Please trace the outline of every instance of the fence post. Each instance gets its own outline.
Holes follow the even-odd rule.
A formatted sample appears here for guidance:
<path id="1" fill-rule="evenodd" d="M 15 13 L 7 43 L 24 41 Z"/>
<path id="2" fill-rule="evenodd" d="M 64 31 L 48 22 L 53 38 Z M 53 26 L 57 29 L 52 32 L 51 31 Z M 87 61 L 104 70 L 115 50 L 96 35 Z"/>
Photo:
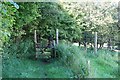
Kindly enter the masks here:
<path id="1" fill-rule="evenodd" d="M 34 42 L 37 43 L 37 38 L 36 31 L 35 29 L 34 36 Z"/>
<path id="2" fill-rule="evenodd" d="M 56 29 L 56 44 L 58 44 L 58 29 Z"/>
<path id="3" fill-rule="evenodd" d="M 53 44 L 54 48 L 53 53 L 54 53 L 54 57 L 56 57 L 55 45 L 55 40 L 53 40 Z"/>
<path id="4" fill-rule="evenodd" d="M 97 32 L 95 32 L 95 54 L 97 54 Z"/>
<path id="5" fill-rule="evenodd" d="M 88 67 L 88 78 L 90 78 L 91 77 L 90 72 L 91 74 L 90 65 L 90 60 L 87 61 Z"/>
<path id="6" fill-rule="evenodd" d="M 36 60 L 38 58 L 38 54 L 36 46 L 37 40 L 37 34 L 35 29 L 34 36 L 34 40 L 35 44 L 34 42 L 35 46 L 35 53 L 36 55 L 35 54 Z"/>

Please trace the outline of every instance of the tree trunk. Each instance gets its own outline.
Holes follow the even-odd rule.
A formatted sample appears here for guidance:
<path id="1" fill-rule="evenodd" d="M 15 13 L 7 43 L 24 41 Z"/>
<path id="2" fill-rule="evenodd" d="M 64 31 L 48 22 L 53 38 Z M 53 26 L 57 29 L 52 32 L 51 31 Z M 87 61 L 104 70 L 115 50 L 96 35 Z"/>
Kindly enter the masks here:
<path id="1" fill-rule="evenodd" d="M 79 40 L 79 45 L 80 47 L 81 43 Z"/>
<path id="2" fill-rule="evenodd" d="M 111 44 L 111 39 L 108 39 L 108 49 L 111 49 L 111 46 L 110 48 Z"/>
<path id="3" fill-rule="evenodd" d="M 102 44 L 100 42 L 100 48 L 99 46 L 100 50 L 102 48 Z"/>
<path id="4" fill-rule="evenodd" d="M 87 42 L 82 43 L 84 44 L 85 50 L 87 53 Z"/>

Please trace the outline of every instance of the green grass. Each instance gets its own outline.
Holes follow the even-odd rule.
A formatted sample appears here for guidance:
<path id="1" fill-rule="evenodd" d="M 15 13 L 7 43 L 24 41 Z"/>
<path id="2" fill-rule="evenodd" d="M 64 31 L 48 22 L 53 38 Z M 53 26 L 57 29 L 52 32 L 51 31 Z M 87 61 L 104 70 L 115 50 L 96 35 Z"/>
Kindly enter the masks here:
<path id="1" fill-rule="evenodd" d="M 81 52 L 81 51 L 79 47 L 70 45 L 71 44 L 62 43 L 60 45 L 59 43 L 56 47 L 56 49 L 58 57 L 64 65 L 68 66 L 68 68 L 69 68 L 73 71 L 74 75 L 80 78 L 82 78 L 88 76 L 88 73 L 86 60 L 84 55 L 83 54 L 85 53 Z"/>
<path id="2" fill-rule="evenodd" d="M 42 62 L 41 60 L 37 60 L 25 59 L 26 58 L 20 59 L 16 58 L 16 56 L 10 56 L 10 54 L 8 59 L 7 57 L 3 59 L 3 77 L 8 78 L 68 78 L 72 76 L 73 75 L 71 71 L 72 70 L 70 70 L 66 67 L 62 65 L 59 61 L 54 61 L 50 63 L 46 62 Z"/>
<path id="3" fill-rule="evenodd" d="M 69 44 L 63 43 L 65 44 L 60 43 L 60 44 L 56 46 L 57 51 L 58 59 L 54 59 L 49 62 L 44 62 L 39 59 L 37 60 L 30 59 L 26 56 L 30 56 L 31 54 L 35 54 L 34 52 L 33 45 L 31 40 L 28 40 L 26 41 L 18 43 L 11 44 L 10 47 L 7 47 L 7 45 L 4 49 L 3 60 L 2 67 L 3 65 L 3 72 L 2 70 L 3 75 L 2 76 L 6 78 L 71 78 L 80 77 L 97 78 L 113 78 L 120 77 L 118 74 L 118 53 L 104 49 L 100 50 L 99 49 L 97 55 L 98 56 L 94 55 L 94 51 L 89 49 L 87 50 L 87 54 L 84 50 L 86 49 L 79 47 L 73 46 Z M 90 69 L 89 71 L 87 67 L 88 67 L 87 62 L 89 59 L 90 61 Z M 86 73 L 89 72 L 90 72 L 90 74 Z M 27 46 L 24 46 L 25 45 Z"/>
<path id="4" fill-rule="evenodd" d="M 112 52 L 108 50 L 99 50 L 97 54 L 98 56 L 97 57 L 93 56 L 93 55 L 93 51 L 91 54 L 92 54 L 91 56 L 90 53 L 89 52 L 88 57 L 86 54 L 87 58 L 88 59 L 89 59 L 91 63 L 91 71 L 92 75 L 91 73 L 90 77 L 95 78 L 114 78 L 119 77 L 118 74 L 118 62 L 117 64 L 118 58 L 118 53 L 116 52 Z M 90 56 L 92 57 L 89 57 Z"/>
<path id="5" fill-rule="evenodd" d="M 54 59 L 49 62 L 43 62 L 42 60 L 38 59 L 39 60 L 34 60 L 35 56 L 32 57 L 34 58 L 28 58 L 28 56 L 35 54 L 33 47 L 32 47 L 33 45 L 31 40 L 27 40 L 29 41 L 26 41 L 18 43 L 14 43 L 9 46 L 6 46 L 4 49 L 3 57 L 2 62 L 3 60 L 2 67 L 3 65 L 2 74 L 3 74 L 2 77 L 5 78 L 69 78 L 73 76 L 73 72 L 67 67 L 65 66 L 59 61 L 55 59 Z"/>

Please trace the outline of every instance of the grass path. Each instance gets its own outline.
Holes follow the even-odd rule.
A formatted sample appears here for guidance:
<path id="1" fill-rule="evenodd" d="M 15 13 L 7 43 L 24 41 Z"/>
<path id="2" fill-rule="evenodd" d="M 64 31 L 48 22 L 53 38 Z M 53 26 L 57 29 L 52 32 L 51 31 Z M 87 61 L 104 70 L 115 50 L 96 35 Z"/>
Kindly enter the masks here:
<path id="1" fill-rule="evenodd" d="M 8 58 L 4 58 L 3 61 L 3 77 L 8 78 L 8 77 L 11 78 L 68 78 L 72 76 L 72 72 L 66 67 L 62 65 L 59 61 L 54 61 L 50 63 L 44 62 L 43 62 L 40 60 L 23 59 L 19 59 L 15 57 L 12 56 Z"/>

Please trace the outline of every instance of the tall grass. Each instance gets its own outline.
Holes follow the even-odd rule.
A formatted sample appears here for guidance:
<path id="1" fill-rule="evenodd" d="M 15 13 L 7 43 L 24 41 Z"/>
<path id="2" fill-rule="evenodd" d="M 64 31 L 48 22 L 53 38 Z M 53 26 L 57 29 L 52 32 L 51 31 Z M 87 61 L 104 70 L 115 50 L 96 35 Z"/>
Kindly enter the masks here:
<path id="1" fill-rule="evenodd" d="M 25 57 L 28 55 L 35 54 L 34 51 L 34 46 L 32 40 L 28 39 L 25 40 L 18 43 L 12 43 L 4 48 L 4 53 L 2 59 L 3 63 L 2 61 L 2 77 L 5 78 L 48 78 L 46 77 L 51 78 L 68 78 L 72 76 L 73 75 L 71 70 L 70 70 L 66 67 L 64 66 L 60 63 L 56 61 L 54 61 L 51 63 L 49 63 L 45 62 L 45 63 L 39 60 L 32 60 Z M 19 58 L 15 56 L 23 57 L 21 58 Z M 22 55 L 24 56 L 21 56 Z"/>
<path id="2" fill-rule="evenodd" d="M 25 40 L 20 42 L 14 43 L 10 43 L 10 45 L 7 45 L 4 49 L 4 54 L 16 55 L 20 56 L 24 55 L 22 56 L 27 56 L 35 53 L 34 50 L 34 44 L 32 40 L 31 39 L 27 39 Z"/>
<path id="3" fill-rule="evenodd" d="M 70 68 L 71 68 L 71 69 L 75 75 L 75 77 L 80 78 L 82 78 L 88 76 L 88 72 L 87 63 L 85 62 L 87 62 L 83 54 L 85 53 L 81 52 L 79 47 L 64 43 L 59 43 L 56 47 L 56 51 L 59 59 L 66 65 Z"/>
<path id="4" fill-rule="evenodd" d="M 57 54 L 59 59 L 72 70 L 76 77 L 80 77 L 81 78 L 85 77 L 98 78 L 114 78 L 119 76 L 118 73 L 118 53 L 103 49 L 98 50 L 97 55 L 97 57 L 94 53 L 94 50 L 92 50 L 88 49 L 86 53 L 85 49 L 75 46 L 74 46 L 69 43 L 69 44 L 64 42 L 60 42 L 62 43 L 59 43 L 56 47 Z M 90 70 L 88 70 L 88 67 L 87 60 L 90 60 Z"/>
<path id="5" fill-rule="evenodd" d="M 78 78 L 88 77 L 88 75 L 92 78 L 110 78 L 119 77 L 118 72 L 119 67 L 118 64 L 119 63 L 118 58 L 118 53 L 103 49 L 102 50 L 98 50 L 97 56 L 94 55 L 94 51 L 89 49 L 88 48 L 86 53 L 85 50 L 86 49 L 75 46 L 74 46 L 69 43 L 64 42 L 60 42 L 59 44 L 55 46 L 57 56 L 59 60 L 60 61 L 67 66 L 70 71 L 72 71 L 74 75 L 73 77 Z M 14 66 L 20 66 L 22 62 L 23 64 L 24 62 L 24 58 L 21 62 L 20 61 L 20 59 L 15 57 L 17 56 L 16 55 L 19 56 L 23 55 L 23 57 L 33 54 L 35 54 L 34 51 L 34 44 L 32 40 L 28 39 L 27 39 L 23 41 L 18 43 L 12 43 L 4 48 L 4 53 L 2 57 L 4 61 L 3 64 L 4 69 L 3 71 L 7 74 L 3 74 L 6 76 L 11 74 L 10 72 L 14 71 Z M 87 60 L 90 60 L 90 74 L 88 74 L 88 67 Z M 50 73 L 54 71 L 54 69 L 53 68 L 51 72 L 50 70 Z M 8 65 L 8 63 L 12 65 L 15 65 L 13 66 Z M 30 63 L 31 66 L 34 63 Z M 15 56 L 9 56 L 11 55 L 15 55 Z M 26 65 L 25 63 L 23 66 L 23 68 L 25 64 Z M 7 71 L 8 66 L 9 68 Z M 19 62 L 20 62 L 20 64 L 18 64 Z M 56 72 L 59 73 L 59 71 Z M 31 68 L 32 69 L 34 66 Z M 36 65 L 38 65 L 37 63 Z M 9 69 L 9 73 L 8 71 Z M 52 74 L 51 75 L 52 77 Z"/>

